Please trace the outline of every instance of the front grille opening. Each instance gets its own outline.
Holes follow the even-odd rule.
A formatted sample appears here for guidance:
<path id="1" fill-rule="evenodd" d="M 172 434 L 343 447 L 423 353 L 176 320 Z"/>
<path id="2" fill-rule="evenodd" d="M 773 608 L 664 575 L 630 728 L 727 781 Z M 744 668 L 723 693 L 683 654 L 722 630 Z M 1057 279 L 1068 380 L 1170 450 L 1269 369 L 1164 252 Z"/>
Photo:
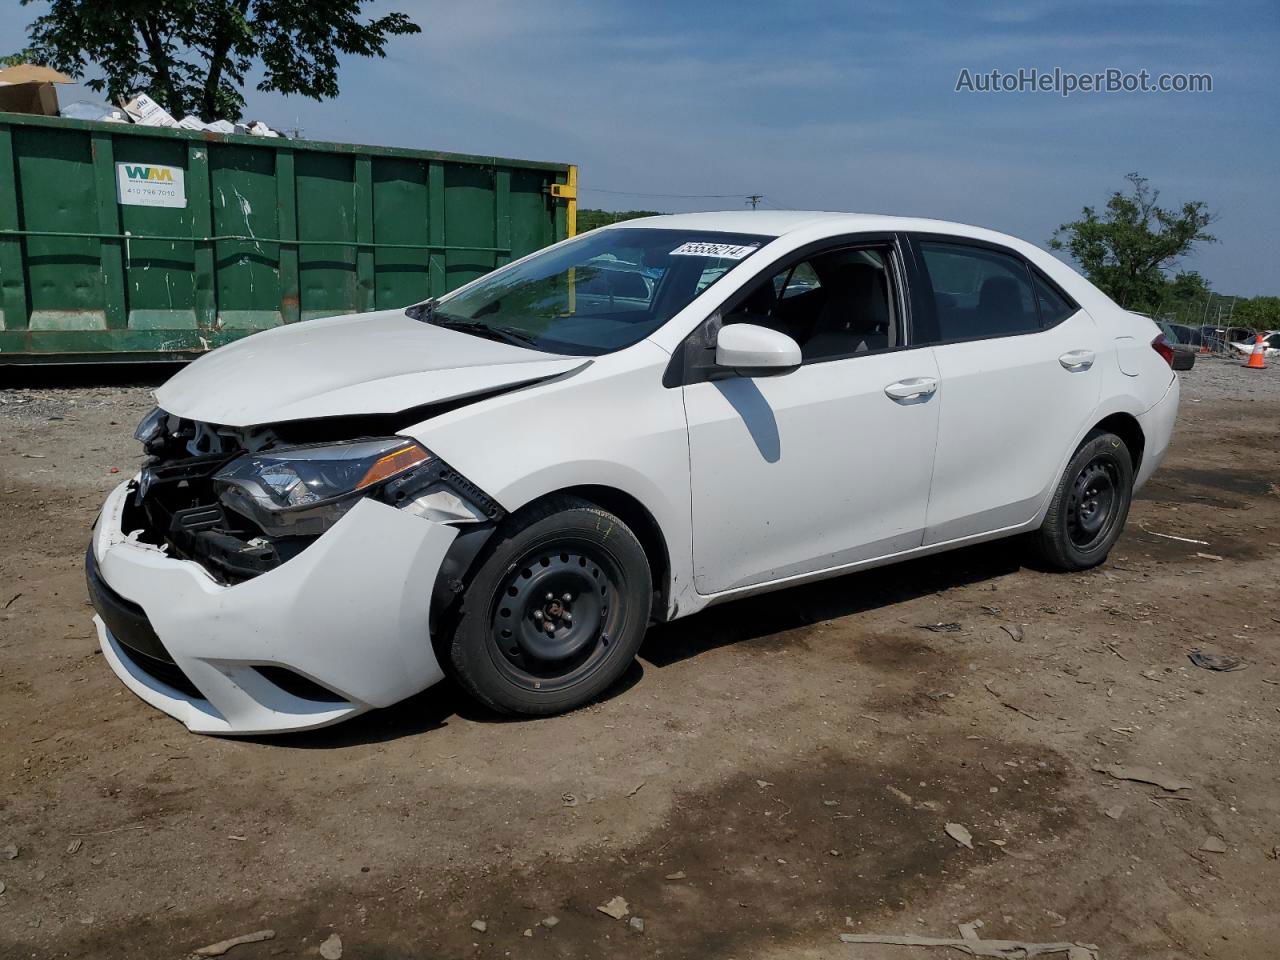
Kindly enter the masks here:
<path id="1" fill-rule="evenodd" d="M 323 686 L 287 668 L 276 665 L 263 665 L 253 667 L 257 672 L 270 682 L 293 696 L 310 701 L 329 703 L 346 703 L 346 699 Z"/>

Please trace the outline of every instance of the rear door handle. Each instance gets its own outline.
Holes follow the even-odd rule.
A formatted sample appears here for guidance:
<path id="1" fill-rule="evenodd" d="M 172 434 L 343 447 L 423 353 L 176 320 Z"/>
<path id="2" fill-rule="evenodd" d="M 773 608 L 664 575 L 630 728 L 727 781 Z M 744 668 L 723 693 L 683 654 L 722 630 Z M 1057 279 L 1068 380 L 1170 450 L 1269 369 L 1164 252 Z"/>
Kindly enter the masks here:
<path id="1" fill-rule="evenodd" d="M 1059 357 L 1060 364 L 1067 370 L 1071 372 L 1081 372 L 1090 369 L 1097 357 L 1093 350 L 1082 349 L 1069 351 Z"/>
<path id="2" fill-rule="evenodd" d="M 898 402 L 907 402 L 919 399 L 926 399 L 936 392 L 938 384 L 937 379 L 928 377 L 907 378 L 890 384 L 884 388 L 885 395 Z"/>

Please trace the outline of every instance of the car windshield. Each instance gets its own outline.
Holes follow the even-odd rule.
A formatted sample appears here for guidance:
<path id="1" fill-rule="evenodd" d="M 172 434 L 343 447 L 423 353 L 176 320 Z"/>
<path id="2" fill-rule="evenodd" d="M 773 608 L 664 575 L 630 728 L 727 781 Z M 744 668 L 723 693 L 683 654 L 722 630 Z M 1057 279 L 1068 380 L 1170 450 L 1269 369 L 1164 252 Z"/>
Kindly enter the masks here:
<path id="1" fill-rule="evenodd" d="M 436 308 L 423 316 L 429 322 L 554 353 L 598 355 L 624 348 L 649 336 L 738 263 L 765 245 L 771 237 L 732 233 L 632 227 L 594 230 L 568 243 L 486 276 L 461 292 L 441 300 Z"/>

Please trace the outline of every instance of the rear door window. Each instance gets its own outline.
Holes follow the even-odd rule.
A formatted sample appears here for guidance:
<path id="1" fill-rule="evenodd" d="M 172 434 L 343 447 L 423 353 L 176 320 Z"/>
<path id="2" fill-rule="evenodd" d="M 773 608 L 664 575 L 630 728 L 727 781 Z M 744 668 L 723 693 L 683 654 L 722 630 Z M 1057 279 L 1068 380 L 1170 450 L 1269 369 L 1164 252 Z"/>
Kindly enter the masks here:
<path id="1" fill-rule="evenodd" d="M 924 241 L 919 244 L 936 308 L 939 342 L 946 342 L 999 337 L 1036 331 L 1041 328 L 1037 297 L 1027 264 L 1018 257 L 988 248 L 959 243 Z"/>

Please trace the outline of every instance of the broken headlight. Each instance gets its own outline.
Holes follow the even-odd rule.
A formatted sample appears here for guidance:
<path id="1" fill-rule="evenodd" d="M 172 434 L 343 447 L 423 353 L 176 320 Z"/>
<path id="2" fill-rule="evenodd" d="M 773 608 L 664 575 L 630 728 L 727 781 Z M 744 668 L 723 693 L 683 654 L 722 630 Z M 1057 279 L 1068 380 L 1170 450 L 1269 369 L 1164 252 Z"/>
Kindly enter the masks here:
<path id="1" fill-rule="evenodd" d="M 147 447 L 162 437 L 166 431 L 169 418 L 169 414 L 159 407 L 154 407 L 141 419 L 135 431 L 134 437 Z"/>
<path id="2" fill-rule="evenodd" d="M 334 523 L 364 494 L 405 473 L 434 459 L 433 455 L 414 441 L 399 437 L 280 448 L 241 456 L 213 475 L 214 486 L 221 502 L 228 508 L 255 521 L 267 535 L 318 535 Z"/>

